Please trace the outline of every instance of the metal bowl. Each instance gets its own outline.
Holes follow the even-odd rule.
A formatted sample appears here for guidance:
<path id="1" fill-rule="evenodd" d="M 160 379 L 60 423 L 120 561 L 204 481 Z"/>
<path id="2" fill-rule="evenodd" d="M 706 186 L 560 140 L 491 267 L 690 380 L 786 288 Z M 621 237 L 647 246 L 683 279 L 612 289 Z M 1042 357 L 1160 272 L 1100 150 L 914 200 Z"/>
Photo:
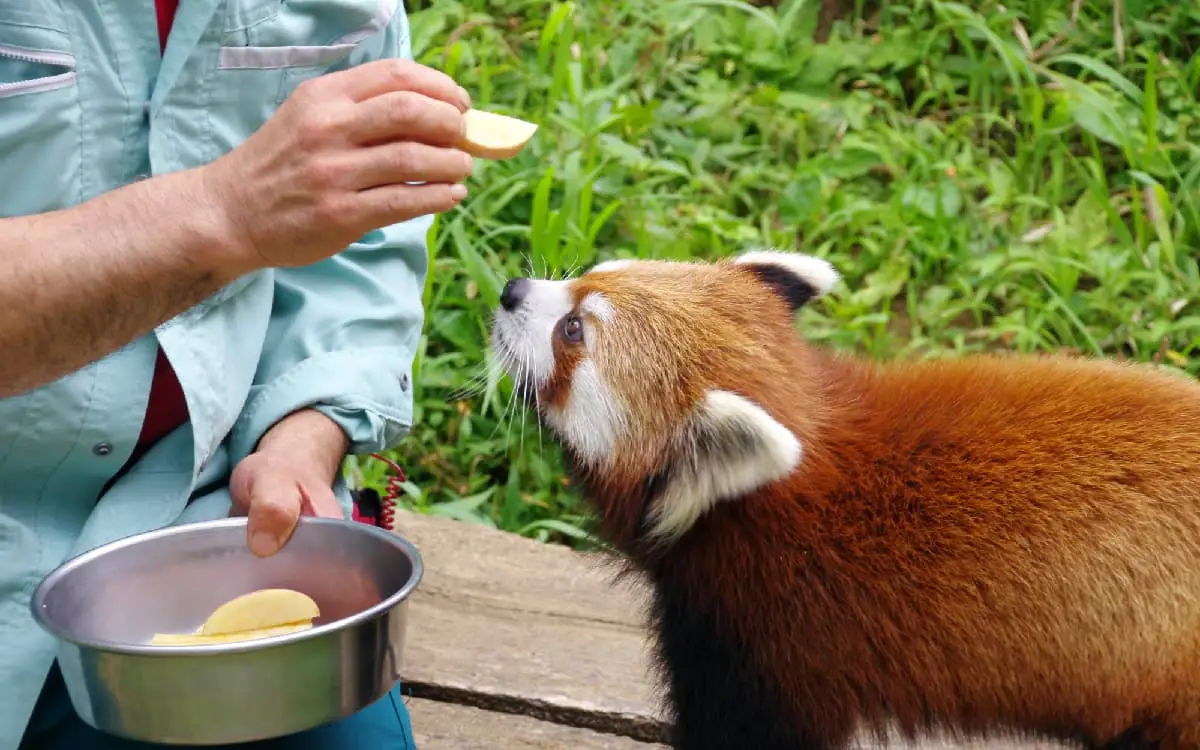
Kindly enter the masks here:
<path id="1" fill-rule="evenodd" d="M 423 576 L 422 560 L 411 543 L 385 530 L 353 521 L 304 517 L 281 552 L 261 559 L 248 550 L 244 517 L 172 527 L 119 540 L 69 560 L 42 580 L 30 604 L 36 621 L 58 639 L 58 661 L 75 710 L 92 727 L 117 736 L 154 743 L 200 745 L 249 742 L 298 732 L 351 715 L 381 698 L 399 681 L 406 632 L 408 598 Z M 310 630 L 251 641 L 203 646 L 149 646 L 155 632 L 193 633 L 219 605 L 241 594 L 268 587 L 292 588 L 313 597 L 322 614 Z"/>

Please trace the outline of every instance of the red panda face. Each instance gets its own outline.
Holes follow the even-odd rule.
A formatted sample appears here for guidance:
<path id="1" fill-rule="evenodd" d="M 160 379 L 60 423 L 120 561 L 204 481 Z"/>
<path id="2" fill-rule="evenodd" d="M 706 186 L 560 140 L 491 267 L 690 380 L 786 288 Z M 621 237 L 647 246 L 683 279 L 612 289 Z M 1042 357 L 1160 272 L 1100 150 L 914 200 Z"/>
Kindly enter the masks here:
<path id="1" fill-rule="evenodd" d="M 829 290 L 839 276 L 827 262 L 811 256 L 757 250 L 717 264 L 620 260 L 599 264 L 581 277 L 567 280 L 512 279 L 504 289 L 492 332 L 492 349 L 521 396 L 564 443 L 585 473 L 624 476 L 631 484 L 657 478 L 659 489 L 644 510 L 649 535 L 668 540 L 685 532 L 713 504 L 745 494 L 788 475 L 800 461 L 802 446 L 794 428 L 772 415 L 770 383 L 795 376 L 793 315 L 800 306 Z"/>

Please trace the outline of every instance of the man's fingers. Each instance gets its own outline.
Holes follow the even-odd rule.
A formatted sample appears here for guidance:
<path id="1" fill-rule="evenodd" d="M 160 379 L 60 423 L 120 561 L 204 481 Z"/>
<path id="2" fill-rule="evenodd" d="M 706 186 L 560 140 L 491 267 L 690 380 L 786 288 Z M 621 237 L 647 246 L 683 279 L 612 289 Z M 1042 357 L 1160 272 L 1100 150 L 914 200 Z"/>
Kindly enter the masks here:
<path id="1" fill-rule="evenodd" d="M 431 68 L 412 61 L 399 59 L 386 59 L 369 62 L 344 70 L 328 74 L 317 79 L 322 87 L 327 86 L 335 88 L 353 100 L 360 102 L 385 93 L 400 91 L 414 91 L 451 104 L 464 111 L 470 107 L 470 98 L 466 91 L 447 75 Z"/>
<path id="2" fill-rule="evenodd" d="M 377 188 L 416 182 L 431 183 L 456 183 L 466 180 L 473 171 L 473 161 L 469 154 L 456 149 L 435 147 L 420 143 L 403 141 L 378 146 L 354 153 L 351 161 L 346 162 L 347 169 L 353 168 L 352 174 L 356 187 L 361 191 Z"/>
<path id="3" fill-rule="evenodd" d="M 453 104 L 414 91 L 395 91 L 381 94 L 354 106 L 351 123 L 346 127 L 346 136 L 356 143 L 368 145 L 390 141 L 399 138 L 421 142 L 436 146 L 453 146 L 458 144 L 465 131 L 465 120 L 461 111 Z"/>
<path id="4" fill-rule="evenodd" d="M 301 499 L 302 514 L 307 515 L 330 518 L 343 518 L 344 514 L 341 506 L 331 488 L 323 485 L 315 487 L 310 490 L 302 485 L 297 485 Z"/>
<path id="5" fill-rule="evenodd" d="M 255 492 L 250 501 L 248 515 L 248 545 L 254 554 L 264 557 L 272 555 L 280 549 L 291 536 L 301 512 L 301 498 L 296 484 L 286 483 L 268 484 L 261 483 L 251 489 Z"/>
<path id="6" fill-rule="evenodd" d="M 417 185 L 392 184 L 361 191 L 355 198 L 359 206 L 362 223 L 372 226 L 385 226 L 426 215 L 448 211 L 462 201 L 467 195 L 467 188 L 461 184 L 430 183 Z"/>

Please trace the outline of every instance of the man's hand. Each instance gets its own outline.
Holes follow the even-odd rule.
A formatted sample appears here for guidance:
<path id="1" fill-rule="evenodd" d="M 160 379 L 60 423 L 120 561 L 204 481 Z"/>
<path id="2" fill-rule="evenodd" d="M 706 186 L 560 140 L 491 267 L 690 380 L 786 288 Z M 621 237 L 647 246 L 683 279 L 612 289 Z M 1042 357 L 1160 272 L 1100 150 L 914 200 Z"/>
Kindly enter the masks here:
<path id="1" fill-rule="evenodd" d="M 248 543 L 251 551 L 260 556 L 269 556 L 278 551 L 289 539 L 301 515 L 342 518 L 343 512 L 332 490 L 332 484 L 347 449 L 347 440 L 341 428 L 318 411 L 305 409 L 285 417 L 263 436 L 255 452 L 241 461 L 232 473 L 229 485 L 233 503 L 231 515 L 248 516 Z"/>
<path id="2" fill-rule="evenodd" d="M 469 96 L 447 76 L 414 62 L 391 59 L 368 63 L 304 82 L 252 137 L 211 164 L 138 181 L 64 210 L 0 220 L 0 352 L 0 399 L 57 379 L 129 343 L 242 275 L 264 267 L 306 265 L 331 257 L 370 231 L 422 215 L 449 210 L 467 194 L 461 182 L 472 172 L 471 156 L 453 146 L 464 131 L 463 113 L 469 106 Z"/>
<path id="3" fill-rule="evenodd" d="M 465 130 L 464 112 L 471 106 L 468 94 L 449 77 L 423 65 L 389 58 L 303 82 L 263 127 L 234 150 L 202 170 L 210 197 L 234 229 L 236 258 L 232 262 L 246 267 L 306 265 L 332 255 L 371 230 L 428 214 L 449 210 L 467 195 L 462 184 L 474 168 L 471 156 L 456 147 Z"/>

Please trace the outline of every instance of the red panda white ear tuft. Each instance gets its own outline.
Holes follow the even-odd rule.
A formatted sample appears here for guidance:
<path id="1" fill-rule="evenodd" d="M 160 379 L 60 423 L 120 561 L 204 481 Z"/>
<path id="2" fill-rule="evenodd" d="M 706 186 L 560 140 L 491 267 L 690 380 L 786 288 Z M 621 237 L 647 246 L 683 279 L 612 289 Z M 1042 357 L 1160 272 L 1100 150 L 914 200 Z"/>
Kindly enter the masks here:
<path id="1" fill-rule="evenodd" d="M 649 513 L 651 538 L 667 542 L 674 540 L 691 528 L 701 516 L 722 501 L 734 500 L 789 475 L 799 463 L 803 451 L 799 439 L 761 407 L 743 396 L 725 390 L 710 390 L 690 417 L 677 440 L 667 469 L 662 491 Z"/>
<path id="2" fill-rule="evenodd" d="M 840 275 L 828 261 L 814 256 L 770 250 L 757 250 L 744 253 L 733 260 L 734 264 L 754 272 L 786 300 L 794 312 L 812 299 L 824 295 L 837 283 Z"/>

